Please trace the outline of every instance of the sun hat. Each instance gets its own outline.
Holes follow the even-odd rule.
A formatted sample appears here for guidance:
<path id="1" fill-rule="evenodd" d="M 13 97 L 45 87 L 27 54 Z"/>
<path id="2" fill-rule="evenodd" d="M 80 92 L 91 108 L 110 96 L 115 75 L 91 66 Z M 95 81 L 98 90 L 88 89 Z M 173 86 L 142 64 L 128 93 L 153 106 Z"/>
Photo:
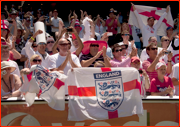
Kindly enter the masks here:
<path id="1" fill-rule="evenodd" d="M 2 61 L 1 64 L 1 70 L 7 68 L 11 67 L 9 68 L 11 68 L 11 72 L 10 73 L 14 72 L 16 69 L 16 67 L 15 67 L 7 61 Z"/>
<path id="2" fill-rule="evenodd" d="M 8 31 L 9 32 L 10 32 L 9 27 L 8 29 L 9 23 L 7 20 L 1 20 L 1 29 L 7 29 Z"/>
<path id="3" fill-rule="evenodd" d="M 99 50 L 100 52 L 103 48 L 103 46 L 105 46 L 107 50 L 107 43 L 104 41 L 98 40 L 100 41 L 89 40 L 84 42 L 83 41 L 84 48 L 83 46 L 82 53 L 82 54 L 86 55 L 89 54 L 90 50 L 90 45 L 93 44 L 98 44 L 99 46 Z"/>

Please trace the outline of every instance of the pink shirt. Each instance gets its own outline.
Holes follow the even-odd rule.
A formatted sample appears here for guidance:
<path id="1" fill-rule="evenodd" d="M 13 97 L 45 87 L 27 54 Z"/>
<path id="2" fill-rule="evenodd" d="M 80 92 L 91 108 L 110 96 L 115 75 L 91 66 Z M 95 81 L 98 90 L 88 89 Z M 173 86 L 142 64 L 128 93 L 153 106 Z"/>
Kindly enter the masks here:
<path id="1" fill-rule="evenodd" d="M 113 19 L 107 19 L 106 22 L 105 26 L 106 25 L 108 29 L 107 30 L 108 32 L 112 32 L 113 34 L 117 34 L 117 19 L 115 19 L 112 25 L 113 26 L 108 26 L 108 25 L 111 21 Z"/>
<path id="2" fill-rule="evenodd" d="M 158 77 L 152 79 L 150 87 L 150 92 L 162 92 L 166 90 L 167 89 L 169 85 L 174 89 L 171 78 L 170 78 L 166 76 L 164 76 L 164 82 L 163 83 L 159 81 Z"/>
<path id="3" fill-rule="evenodd" d="M 129 57 L 125 59 L 122 59 L 122 61 L 120 61 L 114 58 L 114 59 L 110 61 L 112 67 L 129 67 L 130 65 L 131 59 Z"/>

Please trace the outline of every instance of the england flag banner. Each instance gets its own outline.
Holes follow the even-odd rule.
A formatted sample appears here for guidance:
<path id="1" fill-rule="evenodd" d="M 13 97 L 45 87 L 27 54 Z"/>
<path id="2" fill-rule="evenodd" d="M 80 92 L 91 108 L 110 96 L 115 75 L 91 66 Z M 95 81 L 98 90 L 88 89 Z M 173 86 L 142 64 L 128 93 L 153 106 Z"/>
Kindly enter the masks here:
<path id="1" fill-rule="evenodd" d="M 141 90 L 139 73 L 136 69 L 129 67 L 131 68 L 74 68 L 73 71 L 69 71 L 67 80 L 69 96 L 69 104 L 68 121 L 81 121 L 90 119 L 95 120 L 102 120 L 115 118 L 122 117 L 131 116 L 134 114 L 143 114 L 143 109 L 141 95 Z"/>
<path id="2" fill-rule="evenodd" d="M 52 108 L 56 110 L 64 110 L 65 108 L 65 83 L 64 83 L 67 77 L 67 76 L 56 71 L 52 72 L 48 72 L 50 71 L 40 65 L 33 65 L 30 70 L 31 71 L 30 74 L 26 75 L 23 76 L 24 83 L 20 89 L 20 90 L 23 94 L 26 101 L 28 107 L 32 105 L 37 94 L 38 97 L 43 99 L 48 102 L 48 105 Z"/>
<path id="3" fill-rule="evenodd" d="M 166 13 L 166 8 L 153 7 L 149 6 L 134 5 L 139 15 L 142 20 L 142 22 L 143 24 L 139 24 L 138 21 L 138 20 L 134 12 L 133 13 L 132 5 L 130 11 L 129 22 L 127 22 L 131 25 L 133 25 L 137 27 L 137 28 L 141 28 L 140 25 L 142 26 L 144 23 L 145 26 L 147 23 L 147 21 L 148 17 L 153 16 L 155 19 L 154 23 L 155 25 L 163 14 L 165 11 Z M 170 9 L 169 11 L 162 21 L 162 22 L 157 31 L 157 35 L 162 36 L 166 35 L 166 28 L 170 26 L 173 27 L 174 25 L 174 23 L 171 13 Z"/>

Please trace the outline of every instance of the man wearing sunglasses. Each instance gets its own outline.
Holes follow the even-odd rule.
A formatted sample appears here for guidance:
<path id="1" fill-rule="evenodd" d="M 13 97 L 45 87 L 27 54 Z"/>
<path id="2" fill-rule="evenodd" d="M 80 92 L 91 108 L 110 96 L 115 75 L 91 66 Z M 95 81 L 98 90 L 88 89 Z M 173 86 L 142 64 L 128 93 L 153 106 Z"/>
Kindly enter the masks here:
<path id="1" fill-rule="evenodd" d="M 94 65 L 97 61 L 101 61 L 104 62 L 106 67 L 111 67 L 111 65 L 109 61 L 110 61 L 110 59 L 106 54 L 106 48 L 105 46 L 101 47 L 103 46 L 100 47 L 101 44 L 104 45 L 107 43 L 105 42 L 100 43 L 102 42 L 91 41 L 93 42 L 90 42 L 89 48 L 86 49 L 90 52 L 87 54 L 85 54 L 81 56 L 80 60 L 82 67 L 94 67 Z M 101 49 L 99 51 L 99 48 L 103 48 Z M 85 45 L 84 43 L 84 47 L 86 47 Z"/>
<path id="2" fill-rule="evenodd" d="M 158 22 L 154 25 L 154 20 L 156 20 L 155 17 L 151 16 L 147 19 L 147 25 L 144 24 L 140 16 L 139 15 L 139 14 L 136 9 L 133 3 L 131 3 L 133 8 L 134 14 L 136 15 L 138 23 L 139 23 L 139 26 L 142 32 L 143 41 L 143 45 L 144 49 L 148 44 L 148 41 L 149 37 L 153 36 L 157 36 L 157 31 L 161 24 L 163 20 L 169 11 L 170 7 L 168 6 L 167 5 L 166 12 L 164 12 L 164 14 L 159 18 Z"/>
<path id="3" fill-rule="evenodd" d="M 50 57 L 50 55 L 46 52 L 47 42 L 37 42 L 37 51 L 35 52 L 31 47 L 33 43 L 34 39 L 34 37 L 35 39 L 37 35 L 42 34 L 46 34 L 41 30 L 37 30 L 35 34 L 28 40 L 25 46 L 25 48 L 29 61 L 31 57 L 36 54 L 40 56 L 42 60 L 42 61 L 41 65 L 46 68 L 49 69 L 50 65 L 49 61 Z M 44 36 L 45 38 L 45 35 Z"/>
<path id="4" fill-rule="evenodd" d="M 122 53 L 123 49 L 122 50 L 122 45 L 116 44 L 114 44 L 112 48 L 113 56 L 114 54 L 114 59 L 110 61 L 112 67 L 129 67 L 130 65 L 131 59 L 132 57 L 137 55 L 137 51 L 134 47 L 128 57 L 124 58 Z"/>
<path id="5" fill-rule="evenodd" d="M 152 79 L 157 77 L 158 76 L 156 71 L 155 68 L 155 67 L 158 62 L 162 62 L 165 63 L 164 61 L 160 60 L 161 57 L 165 55 L 166 50 L 165 49 L 161 50 L 159 54 L 157 53 L 157 49 L 158 49 L 156 44 L 151 42 L 146 48 L 146 51 L 149 56 L 149 58 L 142 63 L 143 68 L 147 73 L 149 77 L 150 81 L 150 83 Z M 166 73 L 169 74 L 171 73 L 172 69 L 171 58 L 172 60 L 172 53 L 169 53 L 168 56 L 167 70 Z M 149 92 L 149 90 L 146 91 Z"/>
<path id="6" fill-rule="evenodd" d="M 146 48 L 142 50 L 140 57 L 140 59 L 142 62 L 148 59 L 149 57 L 149 56 L 146 51 Z M 151 36 L 148 40 L 148 44 L 153 43 L 156 45 L 157 45 L 157 38 L 155 36 Z M 159 54 L 162 50 L 164 48 L 158 47 L 157 46 L 158 50 L 157 48 L 157 54 Z M 161 57 L 160 59 L 161 61 L 163 57 Z"/>
<path id="7" fill-rule="evenodd" d="M 64 38 L 62 38 L 63 34 L 67 32 L 67 28 L 64 28 L 61 33 L 59 37 L 56 41 L 54 45 L 53 46 L 53 51 L 57 49 L 58 47 L 59 51 L 59 52 L 53 55 L 52 54 L 49 62 L 50 64 L 49 70 L 50 68 L 50 71 L 64 71 L 64 74 L 67 75 L 69 69 L 73 68 L 77 68 L 81 67 L 81 65 L 78 57 L 70 52 L 71 44 L 71 43 L 68 39 Z M 68 95 L 68 86 L 66 84 L 66 80 L 65 82 L 65 94 Z"/>

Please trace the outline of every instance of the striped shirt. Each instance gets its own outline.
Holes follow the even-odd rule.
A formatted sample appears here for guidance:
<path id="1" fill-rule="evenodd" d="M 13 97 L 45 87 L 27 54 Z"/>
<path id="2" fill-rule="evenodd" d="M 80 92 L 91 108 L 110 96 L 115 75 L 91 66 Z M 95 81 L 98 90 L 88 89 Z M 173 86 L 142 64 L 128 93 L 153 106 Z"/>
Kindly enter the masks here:
<path id="1" fill-rule="evenodd" d="M 149 57 L 147 60 L 143 61 L 142 66 L 143 68 L 147 73 L 149 77 L 150 83 L 152 79 L 158 77 L 158 75 L 155 69 L 153 72 L 148 72 L 147 69 L 152 63 L 154 60 L 151 60 Z M 165 61 L 159 60 L 159 62 L 163 62 Z M 146 90 L 149 92 L 150 90 L 151 89 Z"/>

